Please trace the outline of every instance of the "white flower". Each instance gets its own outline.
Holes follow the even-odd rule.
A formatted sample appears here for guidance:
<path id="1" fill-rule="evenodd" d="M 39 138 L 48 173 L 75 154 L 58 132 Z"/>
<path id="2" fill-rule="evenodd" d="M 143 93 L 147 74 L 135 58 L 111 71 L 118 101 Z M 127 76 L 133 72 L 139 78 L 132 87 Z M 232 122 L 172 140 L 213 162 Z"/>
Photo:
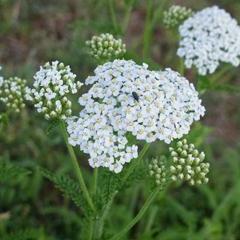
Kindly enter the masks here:
<path id="1" fill-rule="evenodd" d="M 181 38 L 178 51 L 177 52 L 178 56 L 184 58 L 186 67 L 190 68 L 194 65 L 197 69 L 199 74 L 204 75 L 210 73 L 214 73 L 221 62 L 230 63 L 235 66 L 239 66 L 240 48 L 240 28 L 235 20 L 226 11 L 215 6 L 201 10 L 203 11 L 198 12 L 188 19 L 179 27 L 179 31 Z"/>
<path id="2" fill-rule="evenodd" d="M 68 98 L 69 93 L 73 94 L 77 93 L 77 91 L 83 84 L 79 81 L 75 81 L 76 75 L 72 73 L 70 67 L 58 62 L 59 61 L 55 61 L 51 63 L 46 63 L 43 67 L 41 66 L 39 71 L 35 74 L 34 78 L 33 89 L 28 88 L 26 92 L 26 99 L 33 102 L 38 112 L 43 113 L 46 119 L 51 119 L 56 118 L 65 119 L 71 115 L 71 102 Z"/>
<path id="3" fill-rule="evenodd" d="M 84 108 L 80 113 L 80 117 L 75 117 L 68 120 L 69 143 L 75 146 L 79 145 L 84 152 L 90 155 L 89 163 L 93 167 L 97 167 L 101 166 L 106 167 L 115 172 L 120 172 L 125 163 L 138 156 L 138 149 L 136 145 L 129 145 L 127 138 L 127 134 L 131 133 L 138 140 L 144 140 L 148 142 L 152 142 L 156 140 L 162 140 L 169 144 L 174 138 L 180 138 L 188 132 L 193 121 L 197 120 L 204 115 L 205 110 L 192 84 L 175 72 L 169 69 L 161 72 L 152 71 L 148 70 L 146 64 L 141 66 L 132 61 L 116 60 L 105 64 L 96 68 L 95 75 L 86 79 L 86 84 L 93 84 L 88 92 L 80 97 L 79 102 Z"/>

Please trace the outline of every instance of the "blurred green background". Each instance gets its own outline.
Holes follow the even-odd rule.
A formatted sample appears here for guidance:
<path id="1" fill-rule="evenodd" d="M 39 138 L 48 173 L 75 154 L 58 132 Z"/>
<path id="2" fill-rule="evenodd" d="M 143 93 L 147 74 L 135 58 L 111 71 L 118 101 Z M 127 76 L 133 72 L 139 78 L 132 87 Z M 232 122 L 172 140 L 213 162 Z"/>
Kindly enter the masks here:
<path id="1" fill-rule="evenodd" d="M 169 67 L 178 70 L 179 61 L 176 52 L 178 38 L 177 31 L 166 29 L 162 23 L 162 12 L 174 3 L 187 6 L 196 11 L 215 4 L 227 10 L 240 22 L 240 0 L 220 0 L 216 1 L 204 0 L 169 1 L 159 0 L 117 0 L 113 2 L 117 20 L 114 26 L 109 9 L 109 0 L 0 0 L 0 64 L 3 68 L 2 74 L 7 77 L 15 75 L 26 78 L 31 85 L 33 75 L 44 62 L 57 59 L 71 66 L 73 70 L 82 81 L 89 75 L 93 74 L 93 69 L 98 65 L 88 56 L 85 41 L 95 34 L 109 32 L 122 37 L 127 45 L 128 52 L 127 57 L 139 62 L 145 61 L 154 69 Z M 240 68 L 232 68 L 217 81 L 222 84 L 228 84 L 229 88 L 214 88 L 210 91 L 205 91 L 202 96 L 207 112 L 203 120 L 193 126 L 189 139 L 205 152 L 208 160 L 211 164 L 210 183 L 205 186 L 191 188 L 185 185 L 172 189 L 163 197 L 158 199 L 141 222 L 129 234 L 125 239 L 156 240 L 236 240 L 240 238 L 240 93 L 234 90 L 240 83 Z M 40 165 L 58 173 L 72 173 L 65 147 L 62 138 L 57 129 L 48 132 L 48 123 L 30 107 L 20 115 L 12 117 L 8 126 L 0 131 L 0 160 L 8 161 L 21 167 L 27 167 L 32 173 L 22 177 L 13 176 L 11 180 L 0 184 L 0 240 L 4 239 L 8 233 L 28 229 L 38 236 L 32 239 L 46 239 L 67 240 L 84 239 L 84 227 L 80 221 L 78 209 L 49 182 L 42 177 L 36 167 Z M 120 230 L 132 217 L 142 204 L 148 192 L 142 182 L 134 189 L 129 189 L 120 194 L 108 219 L 106 231 L 114 233 Z M 78 155 L 86 169 L 84 173 L 88 181 L 93 170 L 88 168 L 87 157 L 82 155 L 79 150 Z M 166 147 L 162 144 L 154 144 L 149 155 L 162 154 Z M 191 81 L 195 82 L 193 71 L 189 70 L 184 75 Z M 148 11 L 152 20 L 150 25 L 146 24 Z M 148 8 L 148 1 L 152 1 L 152 8 Z M 77 114 L 78 108 L 77 103 L 74 107 Z"/>

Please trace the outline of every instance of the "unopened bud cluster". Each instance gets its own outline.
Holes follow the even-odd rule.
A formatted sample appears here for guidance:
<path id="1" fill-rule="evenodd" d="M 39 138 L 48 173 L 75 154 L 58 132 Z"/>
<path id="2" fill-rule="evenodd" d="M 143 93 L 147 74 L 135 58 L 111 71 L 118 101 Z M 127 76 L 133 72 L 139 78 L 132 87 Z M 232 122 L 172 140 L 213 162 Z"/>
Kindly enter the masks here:
<path id="1" fill-rule="evenodd" d="M 154 180 L 156 185 L 159 186 L 164 186 L 166 184 L 167 180 L 166 168 L 165 163 L 166 160 L 164 156 L 161 156 L 163 157 L 153 159 L 149 164 L 148 166 L 149 168 L 149 174 Z"/>
<path id="2" fill-rule="evenodd" d="M 163 21 L 164 25 L 168 28 L 172 28 L 178 26 L 185 20 L 191 16 L 192 16 L 193 12 L 191 9 L 181 6 L 177 5 L 173 5 L 166 11 L 164 11 L 163 16 Z"/>
<path id="3" fill-rule="evenodd" d="M 171 175 L 171 179 L 174 181 L 186 181 L 190 183 L 190 185 L 202 184 L 208 182 L 208 178 L 206 176 L 209 171 L 209 167 L 210 167 L 209 163 L 204 163 L 205 156 L 204 152 L 200 152 L 195 148 L 194 144 L 188 144 L 186 139 L 185 139 L 181 141 L 178 141 L 176 145 L 176 149 L 169 147 L 171 148 L 169 148 L 172 159 L 172 164 L 170 168 Z"/>
<path id="4" fill-rule="evenodd" d="M 16 77 L 12 77 L 8 79 L 5 79 L 1 78 L 0 81 L 0 101 L 4 103 L 7 111 L 10 112 L 20 112 L 20 111 L 25 105 L 24 101 L 24 97 L 26 89 L 26 80 Z"/>
<path id="5" fill-rule="evenodd" d="M 70 67 L 56 61 L 50 63 L 46 63 L 43 67 L 40 67 L 40 70 L 35 74 L 34 78 L 35 80 L 32 89 L 28 88 L 26 95 L 27 100 L 32 101 L 38 112 L 43 113 L 47 120 L 52 119 L 60 119 L 64 120 L 72 114 L 71 108 L 72 104 L 69 98 L 69 94 L 76 94 L 78 90 L 82 85 L 81 81 L 75 81 L 76 75 L 72 73 Z"/>
<path id="6" fill-rule="evenodd" d="M 104 33 L 97 36 L 93 36 L 91 40 L 86 41 L 86 45 L 90 48 L 90 54 L 97 59 L 107 59 L 109 60 L 114 59 L 123 55 L 126 51 L 126 46 L 122 41 L 121 39 L 115 39 L 113 35 L 108 33 Z"/>

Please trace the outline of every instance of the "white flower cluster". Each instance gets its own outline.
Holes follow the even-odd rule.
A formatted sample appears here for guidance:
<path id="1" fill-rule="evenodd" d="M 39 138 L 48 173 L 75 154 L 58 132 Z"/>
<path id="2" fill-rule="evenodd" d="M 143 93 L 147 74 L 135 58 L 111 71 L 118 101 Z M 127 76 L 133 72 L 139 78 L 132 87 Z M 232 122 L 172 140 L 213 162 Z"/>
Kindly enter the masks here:
<path id="1" fill-rule="evenodd" d="M 115 39 L 113 35 L 108 33 L 103 33 L 98 36 L 93 36 L 91 40 L 86 41 L 86 45 L 90 48 L 90 54 L 96 58 L 97 59 L 110 59 L 108 60 L 122 56 L 126 51 L 126 46 L 122 41 L 121 39 Z"/>
<path id="2" fill-rule="evenodd" d="M 68 120 L 69 143 L 73 145 L 79 145 L 84 152 L 90 155 L 89 163 L 93 167 L 104 166 L 117 173 L 121 171 L 124 164 L 134 158 L 138 157 L 138 150 L 136 145 L 129 146 L 126 134 L 131 133 L 138 140 L 144 140 L 150 143 L 158 139 L 170 143 L 173 139 L 178 138 L 189 132 L 191 123 L 203 116 L 205 110 L 193 85 L 177 73 L 169 69 L 160 72 L 147 70 L 148 66 L 144 64 L 141 66 L 132 61 L 120 60 L 116 60 L 105 64 L 96 68 L 95 72 L 95 76 L 91 76 L 86 79 L 86 84 L 93 84 L 88 92 L 80 97 L 79 102 L 84 108 L 80 113 L 80 117 Z"/>
<path id="3" fill-rule="evenodd" d="M 12 77 L 8 79 L 4 79 L 0 76 L 0 101 L 4 103 L 8 112 L 12 111 L 15 112 L 19 113 L 22 108 L 24 108 L 25 104 L 24 101 L 25 101 L 24 97 L 26 90 L 26 80 L 16 77 Z"/>
<path id="4" fill-rule="evenodd" d="M 220 9 L 216 6 L 213 6 L 198 12 L 188 19 L 179 27 L 179 31 L 181 38 L 177 55 L 185 59 L 185 64 L 187 68 L 191 68 L 194 64 L 198 70 L 198 73 L 202 75 L 214 73 L 221 61 L 222 62 L 230 63 L 237 67 L 240 63 L 239 56 L 240 58 L 240 28 L 238 25 L 236 20 L 231 17 L 229 13 L 222 9 Z"/>
<path id="5" fill-rule="evenodd" d="M 34 78 L 33 89 L 28 88 L 26 94 L 26 99 L 33 102 L 38 112 L 43 113 L 47 120 L 59 118 L 64 120 L 72 114 L 71 106 L 71 102 L 68 97 L 69 93 L 76 94 L 78 89 L 83 85 L 80 81 L 75 81 L 76 75 L 72 73 L 70 67 L 63 64 L 57 61 L 50 63 L 46 63 L 43 67 L 41 66 L 39 71 L 35 74 Z"/>
<path id="6" fill-rule="evenodd" d="M 164 25 L 168 28 L 172 28 L 178 26 L 185 20 L 190 17 L 193 13 L 192 10 L 183 6 L 176 5 L 172 5 L 168 10 L 163 12 L 163 21 Z"/>
<path id="7" fill-rule="evenodd" d="M 200 152 L 195 148 L 194 144 L 188 144 L 186 139 L 181 140 L 183 141 L 178 141 L 175 149 L 173 148 L 169 148 L 173 161 L 171 168 L 170 166 L 171 175 L 171 179 L 174 181 L 186 181 L 190 183 L 190 185 L 200 184 L 207 183 L 208 181 L 207 174 L 209 171 L 210 164 L 205 162 L 204 163 L 205 156 L 204 152 Z"/>

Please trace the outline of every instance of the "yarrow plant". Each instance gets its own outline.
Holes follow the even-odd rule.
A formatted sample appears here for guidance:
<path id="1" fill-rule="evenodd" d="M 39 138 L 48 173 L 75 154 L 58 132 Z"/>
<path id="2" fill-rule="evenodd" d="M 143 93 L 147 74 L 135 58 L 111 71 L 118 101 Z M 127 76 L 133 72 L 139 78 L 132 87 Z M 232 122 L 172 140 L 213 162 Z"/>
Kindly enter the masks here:
<path id="1" fill-rule="evenodd" d="M 128 143 L 127 134 L 130 133 L 138 140 L 144 140 L 149 143 L 159 140 L 169 143 L 176 138 L 180 138 L 190 130 L 190 125 L 204 115 L 205 110 L 194 87 L 186 79 L 170 69 L 162 71 L 151 71 L 146 64 L 138 65 L 134 61 L 116 60 L 98 67 L 95 71 L 95 76 L 88 77 L 86 80 L 87 85 L 92 85 L 89 91 L 80 98 L 78 103 L 85 108 L 80 113 L 80 117 L 75 117 L 68 120 L 68 124 L 69 142 L 74 146 L 79 145 L 81 150 L 90 155 L 89 164 L 93 167 L 106 167 L 117 173 L 121 171 L 124 164 L 129 162 L 134 158 L 138 158 L 138 148 L 136 144 L 131 145 Z"/>
<path id="2" fill-rule="evenodd" d="M 21 109 L 25 107 L 25 100 L 24 98 L 26 90 L 26 81 L 27 80 L 16 77 L 10 77 L 9 79 L 5 79 L 2 77 L 0 77 L 0 102 L 2 102 L 5 106 L 7 112 L 14 112 L 19 113 Z"/>
<path id="3" fill-rule="evenodd" d="M 123 56 L 126 52 L 126 46 L 122 41 L 121 39 L 117 39 L 111 34 L 107 33 L 103 33 L 98 36 L 93 36 L 91 40 L 86 41 L 86 45 L 90 48 L 90 53 L 94 58 L 102 60 L 106 59 L 109 60 Z"/>
<path id="4" fill-rule="evenodd" d="M 171 28 L 179 26 L 183 21 L 190 17 L 193 13 L 194 12 L 190 9 L 183 6 L 176 5 L 172 5 L 168 10 L 163 12 L 163 21 L 164 25 L 168 28 Z"/>
<path id="5" fill-rule="evenodd" d="M 83 220 L 82 225 L 86 224 L 89 235 L 83 239 L 103 239 L 118 240 L 138 222 L 161 190 L 167 189 L 169 184 L 186 182 L 191 185 L 200 185 L 208 182 L 208 174 L 210 166 L 205 160 L 205 154 L 198 151 L 194 145 L 188 143 L 186 139 L 180 140 L 190 132 L 191 125 L 205 115 L 205 109 L 197 91 L 192 83 L 179 73 L 169 68 L 157 71 L 150 70 L 146 63 L 138 64 L 132 60 L 121 59 L 127 50 L 121 39 L 117 39 L 112 35 L 107 33 L 94 36 L 86 44 L 89 48 L 91 56 L 97 59 L 100 65 L 95 68 L 94 73 L 85 79 L 86 91 L 78 100 L 80 112 L 76 117 L 72 112 L 72 106 L 71 95 L 76 94 L 83 84 L 78 80 L 70 67 L 58 61 L 48 62 L 35 73 L 32 87 L 26 87 L 26 81 L 16 77 L 6 80 L 0 77 L 0 101 L 16 111 L 24 106 L 24 98 L 32 102 L 36 110 L 44 116 L 46 120 L 51 120 L 50 125 L 56 124 L 63 135 L 76 179 L 72 179 L 67 176 L 57 176 L 45 169 L 40 170 L 41 174 L 52 182 L 71 199 L 82 210 Z M 239 65 L 239 28 L 236 22 L 225 11 L 215 7 L 205 9 L 193 15 L 192 9 L 174 5 L 169 10 L 164 12 L 164 23 L 168 28 L 181 25 L 179 29 L 181 36 L 180 46 L 178 50 L 178 55 L 184 58 L 187 67 L 196 66 L 200 74 L 205 74 L 214 72 L 220 62 L 230 62 L 235 65 Z M 146 180 L 143 184 L 148 184 L 151 190 L 146 201 L 138 213 L 123 230 L 111 238 L 104 233 L 104 223 L 116 195 L 121 190 L 140 180 Z M 85 182 L 83 174 L 73 147 L 76 147 L 88 156 L 89 165 L 93 168 L 93 178 L 86 183 L 94 183 L 91 189 Z M 161 153 L 153 155 L 151 161 L 145 161 L 145 155 L 151 143 L 158 144 L 157 141 L 170 145 L 168 154 Z M 148 49 L 149 36 L 150 32 L 146 23 L 144 38 L 144 45 L 143 57 Z M 146 16 L 147 21 L 151 21 L 151 16 Z M 153 8 L 150 3 L 148 10 Z M 129 18 L 127 13 L 125 22 Z"/>
<path id="6" fill-rule="evenodd" d="M 57 61 L 53 61 L 55 62 L 47 63 L 43 66 L 41 66 L 39 71 L 35 74 L 34 79 L 33 87 L 27 89 L 26 95 L 26 99 L 33 102 L 38 112 L 44 114 L 44 116 L 47 120 L 52 119 L 60 119 L 64 120 L 72 114 L 71 104 L 72 105 L 70 98 L 69 97 L 70 94 L 76 94 L 79 88 L 83 85 L 80 81 L 76 81 L 76 74 L 72 73 L 70 67 L 63 64 Z"/>
<path id="7" fill-rule="evenodd" d="M 235 66 L 239 66 L 240 62 L 240 28 L 236 20 L 231 17 L 226 11 L 215 6 L 204 9 L 196 13 L 185 21 L 179 28 L 180 37 L 181 37 L 177 54 L 184 59 L 185 65 L 187 68 L 196 67 L 200 75 L 205 75 L 209 73 L 211 74 L 215 72 L 221 62 L 230 63 Z"/>

